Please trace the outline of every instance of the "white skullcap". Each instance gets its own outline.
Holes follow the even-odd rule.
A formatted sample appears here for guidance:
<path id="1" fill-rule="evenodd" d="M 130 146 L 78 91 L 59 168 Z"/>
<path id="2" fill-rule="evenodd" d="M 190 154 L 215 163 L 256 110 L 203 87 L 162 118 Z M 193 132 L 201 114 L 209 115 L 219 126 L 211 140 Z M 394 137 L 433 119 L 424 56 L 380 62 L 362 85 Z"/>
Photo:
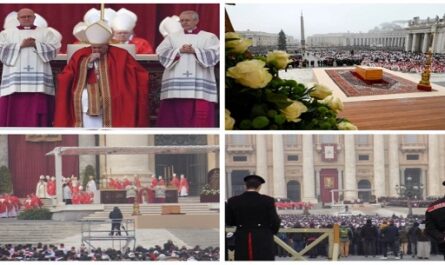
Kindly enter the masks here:
<path id="1" fill-rule="evenodd" d="M 158 179 L 162 179 L 162 176 L 159 176 Z"/>
<path id="2" fill-rule="evenodd" d="M 179 21 L 180 21 L 180 18 L 179 17 L 175 15 L 176 16 L 168 17 L 164 18 L 161 22 L 159 26 L 159 30 L 161 34 L 162 34 L 164 38 L 171 34 L 182 31 L 183 29 Z"/>
<path id="3" fill-rule="evenodd" d="M 108 43 L 110 38 L 111 38 L 112 34 L 111 28 L 104 22 L 103 21 L 99 21 L 95 23 L 90 25 L 89 25 L 85 31 L 85 34 L 87 39 L 90 44 L 104 44 Z"/>
<path id="4" fill-rule="evenodd" d="M 87 27 L 87 24 L 84 22 L 80 22 L 76 24 L 73 29 L 73 34 L 76 38 L 78 40 L 81 42 L 88 42 L 87 37 L 86 39 L 85 31 Z"/>
<path id="5" fill-rule="evenodd" d="M 44 28 L 48 27 L 48 24 L 46 20 L 40 15 L 36 13 L 35 12 L 36 19 L 35 17 L 34 24 L 35 26 L 39 27 Z"/>
<path id="6" fill-rule="evenodd" d="M 116 15 L 125 14 L 131 17 L 135 22 L 136 23 L 138 18 L 136 14 L 133 12 L 125 8 L 123 8 L 119 9 L 116 13 Z"/>
<path id="7" fill-rule="evenodd" d="M 122 13 L 116 15 L 111 23 L 111 26 L 114 31 L 132 31 L 134 28 L 136 24 L 136 20 L 129 15 L 127 14 Z"/>
<path id="8" fill-rule="evenodd" d="M 12 10 L 5 18 L 3 28 L 6 29 L 10 28 L 14 28 L 20 25 L 17 19 L 17 12 L 13 11 Z"/>

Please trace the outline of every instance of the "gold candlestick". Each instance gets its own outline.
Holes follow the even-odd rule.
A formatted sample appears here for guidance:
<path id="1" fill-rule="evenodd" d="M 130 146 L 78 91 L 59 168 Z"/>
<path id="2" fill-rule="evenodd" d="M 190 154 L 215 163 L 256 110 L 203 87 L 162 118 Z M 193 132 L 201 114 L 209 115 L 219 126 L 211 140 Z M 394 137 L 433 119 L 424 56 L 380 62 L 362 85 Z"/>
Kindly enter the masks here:
<path id="1" fill-rule="evenodd" d="M 421 79 L 417 86 L 418 91 L 419 90 L 426 91 L 431 91 L 432 89 L 430 82 L 431 71 L 432 55 L 431 49 L 429 49 L 426 53 L 426 59 L 424 69 L 421 75 Z"/>

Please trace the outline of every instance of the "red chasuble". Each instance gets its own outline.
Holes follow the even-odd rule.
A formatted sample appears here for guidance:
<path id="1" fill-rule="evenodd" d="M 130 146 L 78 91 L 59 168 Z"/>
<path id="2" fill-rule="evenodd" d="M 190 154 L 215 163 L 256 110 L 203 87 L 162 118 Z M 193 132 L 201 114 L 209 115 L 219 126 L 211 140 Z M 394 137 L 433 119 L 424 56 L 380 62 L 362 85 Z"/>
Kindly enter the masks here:
<path id="1" fill-rule="evenodd" d="M 103 127 L 149 127 L 148 90 L 148 72 L 125 50 L 110 45 L 106 56 L 99 64 L 100 80 L 97 80 L 100 90 L 100 104 L 102 109 Z M 91 48 L 87 47 L 77 51 L 72 57 L 67 65 L 64 69 L 57 77 L 56 96 L 55 127 L 83 127 L 81 98 L 83 90 L 87 81 L 88 62 L 88 58 L 91 53 Z"/>
<path id="2" fill-rule="evenodd" d="M 136 47 L 136 53 L 139 54 L 154 54 L 154 52 L 153 48 L 150 43 L 146 40 L 138 37 L 133 37 L 129 42 L 129 44 L 134 44 Z"/>

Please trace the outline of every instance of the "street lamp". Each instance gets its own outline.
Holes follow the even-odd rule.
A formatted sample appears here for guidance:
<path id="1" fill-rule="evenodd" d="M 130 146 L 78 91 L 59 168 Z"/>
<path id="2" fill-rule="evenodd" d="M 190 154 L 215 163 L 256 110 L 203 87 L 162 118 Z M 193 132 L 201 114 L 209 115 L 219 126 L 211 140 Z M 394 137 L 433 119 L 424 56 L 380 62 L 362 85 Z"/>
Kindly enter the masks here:
<path id="1" fill-rule="evenodd" d="M 410 176 L 408 176 L 405 181 L 405 185 L 396 185 L 395 188 L 397 193 L 400 197 L 405 198 L 407 199 L 408 211 L 408 217 L 412 217 L 413 214 L 412 209 L 411 199 L 418 194 L 422 194 L 422 191 L 424 187 L 423 184 L 418 185 L 414 183 L 413 182 L 413 178 Z"/>

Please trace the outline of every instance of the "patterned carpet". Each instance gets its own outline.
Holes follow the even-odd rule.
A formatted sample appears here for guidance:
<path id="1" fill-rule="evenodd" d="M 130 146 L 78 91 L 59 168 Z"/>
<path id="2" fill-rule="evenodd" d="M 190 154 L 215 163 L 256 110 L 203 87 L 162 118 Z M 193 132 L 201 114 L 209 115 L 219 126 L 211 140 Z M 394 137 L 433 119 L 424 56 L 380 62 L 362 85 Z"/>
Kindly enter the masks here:
<path id="1" fill-rule="evenodd" d="M 345 94 L 349 97 L 368 96 L 392 94 L 423 92 L 428 93 L 428 92 L 417 90 L 417 83 L 405 79 L 383 71 L 383 80 L 380 82 L 366 82 L 357 77 L 353 74 L 351 69 L 337 69 L 335 70 L 325 70 L 328 75 Z"/>

